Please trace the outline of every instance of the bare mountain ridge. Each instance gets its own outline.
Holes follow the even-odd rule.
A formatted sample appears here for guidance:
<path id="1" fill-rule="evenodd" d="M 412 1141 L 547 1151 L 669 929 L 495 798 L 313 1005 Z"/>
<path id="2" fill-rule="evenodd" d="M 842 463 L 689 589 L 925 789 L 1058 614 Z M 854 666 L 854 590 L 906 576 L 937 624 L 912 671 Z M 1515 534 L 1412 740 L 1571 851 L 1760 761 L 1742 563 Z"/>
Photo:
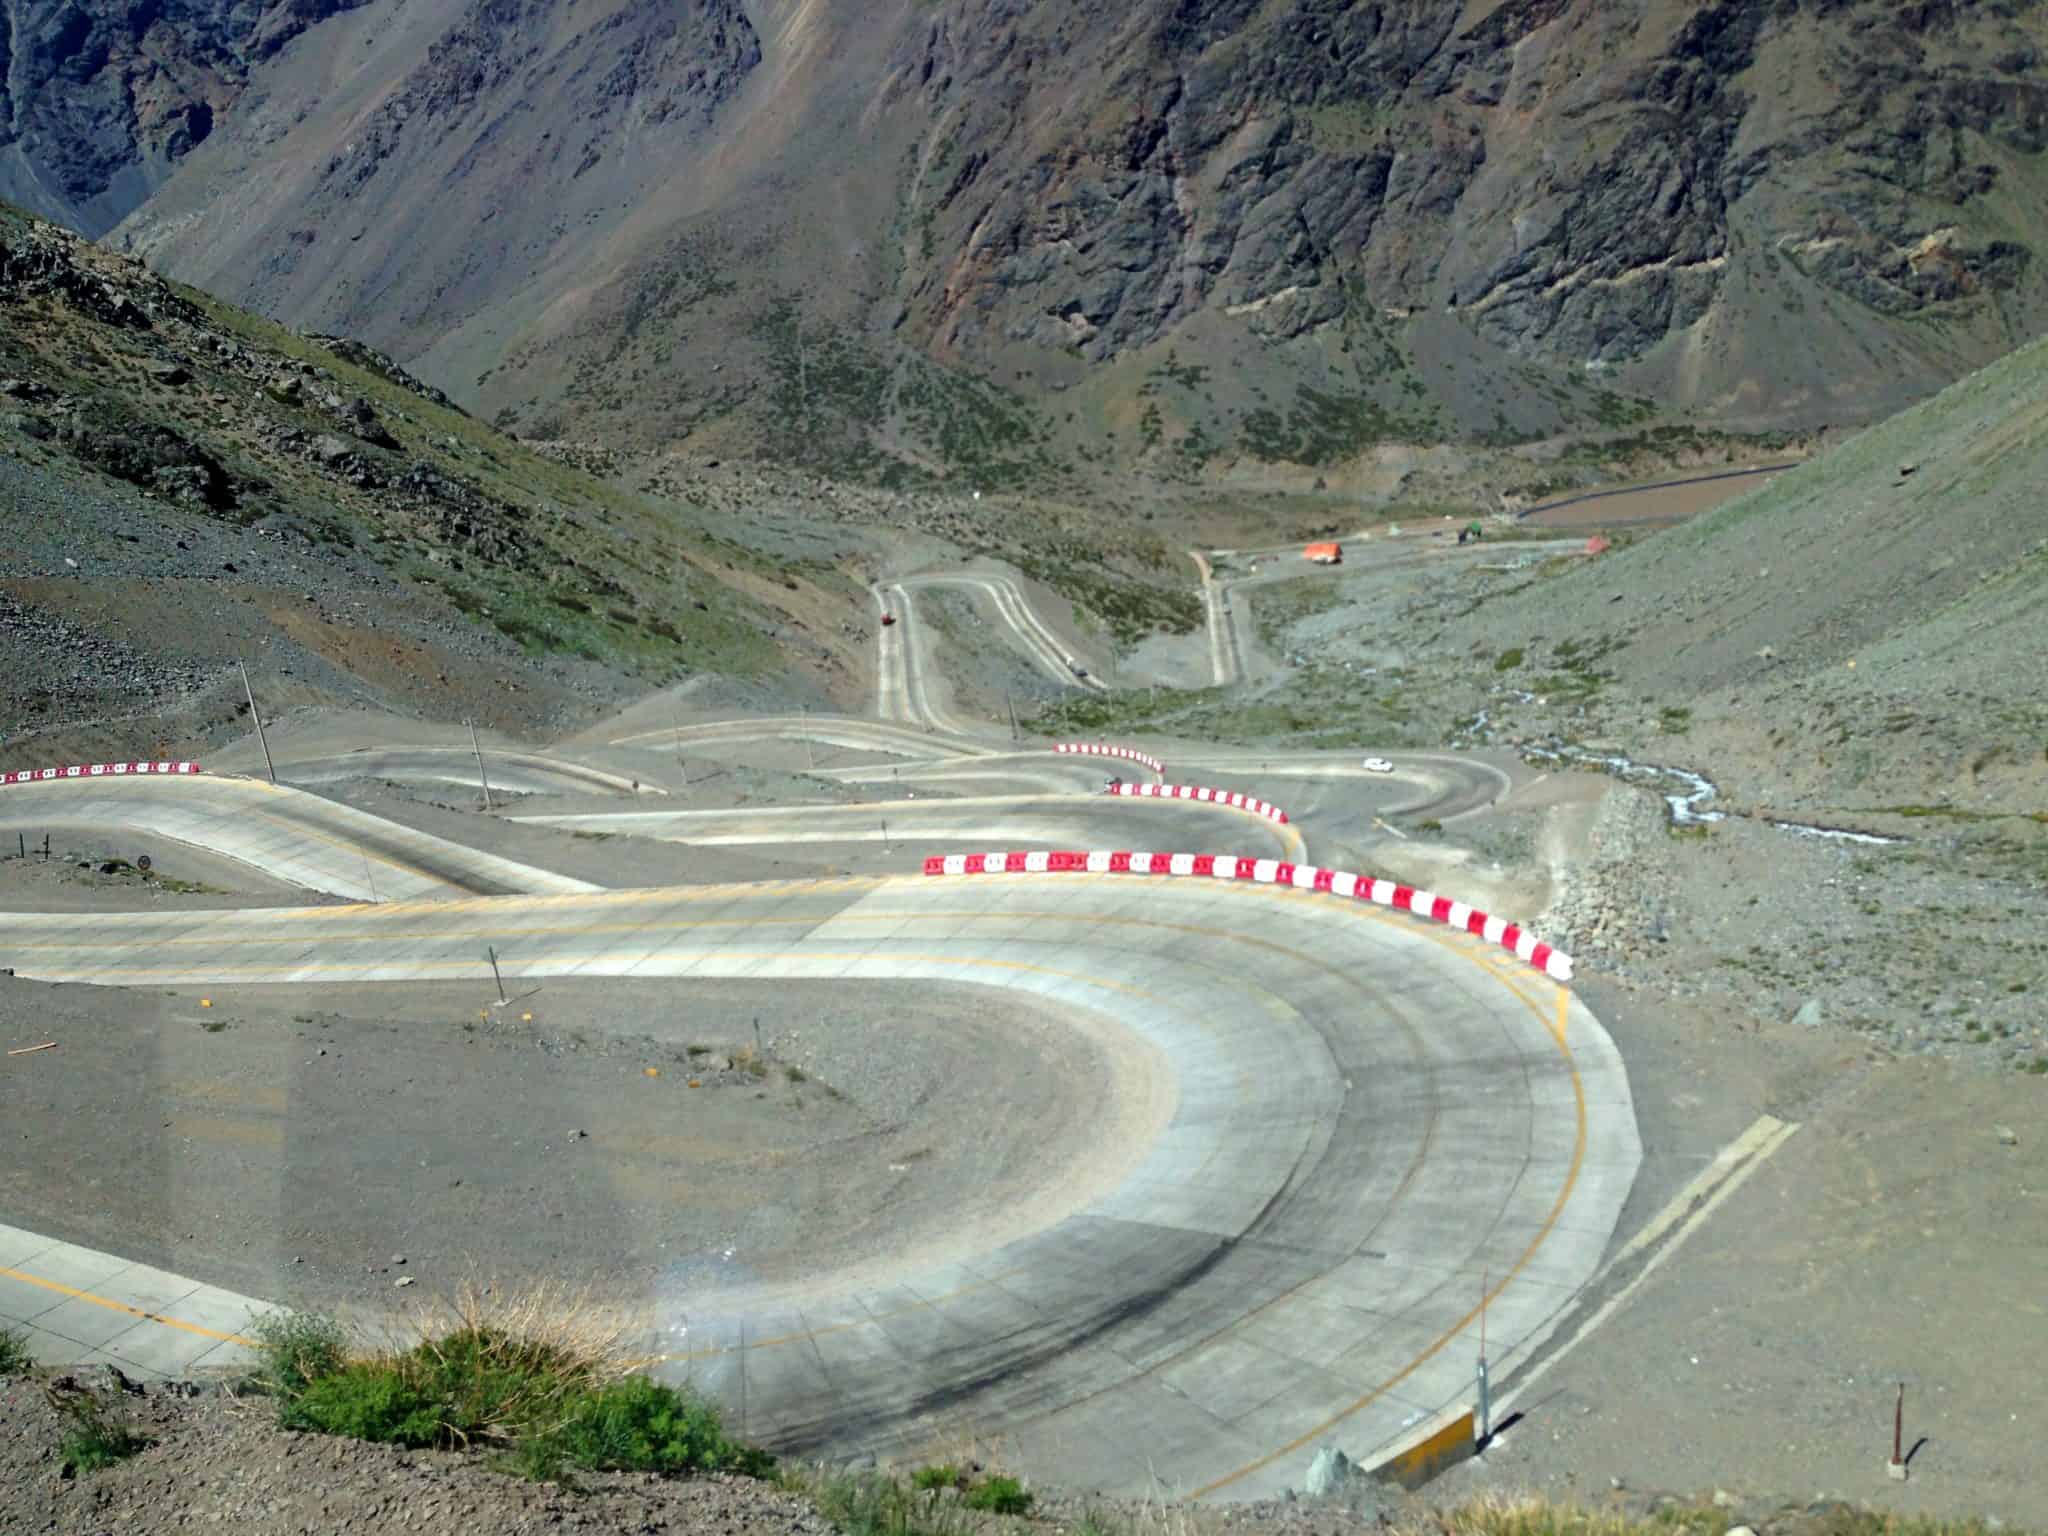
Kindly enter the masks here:
<path id="1" fill-rule="evenodd" d="M 711 453 L 757 451 L 871 473 L 1013 475 L 1109 459 L 1208 474 L 1245 459 L 1337 466 L 1391 440 L 1525 439 L 1625 425 L 1657 408 L 1744 430 L 1866 419 L 1917 398 L 2045 329 L 2048 285 L 2034 248 L 2048 142 L 2047 7 L 1835 0 L 1697 5 L 1670 0 L 1394 0 L 1154 0 L 1097 10 L 996 0 L 697 0 L 681 8 L 630 0 L 378 0 L 324 19 L 268 59 L 168 182 L 123 221 L 117 238 L 165 268 L 305 326 L 365 336 L 485 413 L 531 430 Z"/>

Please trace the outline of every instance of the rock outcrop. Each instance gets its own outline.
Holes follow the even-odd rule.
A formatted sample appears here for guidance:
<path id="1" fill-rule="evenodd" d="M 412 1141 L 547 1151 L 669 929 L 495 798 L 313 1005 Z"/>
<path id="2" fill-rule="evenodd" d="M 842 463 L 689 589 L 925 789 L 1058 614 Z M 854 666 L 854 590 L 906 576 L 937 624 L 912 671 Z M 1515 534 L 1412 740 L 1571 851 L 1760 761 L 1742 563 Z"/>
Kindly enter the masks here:
<path id="1" fill-rule="evenodd" d="M 145 199 L 186 153 L 209 137 L 219 116 L 232 110 L 254 69 L 311 26 L 367 0 L 179 0 L 169 4 L 126 4 L 111 0 L 0 0 L 0 198 L 97 236 Z"/>

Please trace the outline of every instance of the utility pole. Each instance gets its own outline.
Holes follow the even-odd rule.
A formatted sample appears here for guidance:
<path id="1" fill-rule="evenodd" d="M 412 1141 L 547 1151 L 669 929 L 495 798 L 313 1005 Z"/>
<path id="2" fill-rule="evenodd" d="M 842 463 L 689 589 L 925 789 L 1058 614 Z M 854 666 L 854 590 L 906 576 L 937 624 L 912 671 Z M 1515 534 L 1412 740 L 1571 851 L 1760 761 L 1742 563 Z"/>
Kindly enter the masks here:
<path id="1" fill-rule="evenodd" d="M 472 738 L 472 746 L 478 767 L 483 796 L 484 808 L 487 813 L 493 809 L 488 779 L 473 720 L 466 721 Z"/>
<path id="2" fill-rule="evenodd" d="M 264 757 L 269 781 L 275 785 L 276 776 L 264 733 L 263 726 L 254 698 L 245 664 L 238 660 L 238 665 L 245 688 L 245 693 Z"/>

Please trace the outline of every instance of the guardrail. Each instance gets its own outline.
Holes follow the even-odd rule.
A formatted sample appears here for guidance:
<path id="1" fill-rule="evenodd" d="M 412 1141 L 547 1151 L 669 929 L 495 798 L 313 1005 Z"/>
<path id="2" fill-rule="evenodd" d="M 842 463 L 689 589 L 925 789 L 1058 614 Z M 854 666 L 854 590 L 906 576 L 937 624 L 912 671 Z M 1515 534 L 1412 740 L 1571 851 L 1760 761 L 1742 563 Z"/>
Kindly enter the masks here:
<path id="1" fill-rule="evenodd" d="M 923 869 L 927 876 L 972 874 L 1085 872 L 1188 876 L 1245 880 L 1329 893 L 1406 911 L 1470 933 L 1512 951 L 1520 959 L 1561 983 L 1573 979 L 1573 960 L 1514 924 L 1438 894 L 1355 873 L 1265 859 L 1232 856 L 1109 851 L 1019 851 L 928 856 Z"/>
<path id="2" fill-rule="evenodd" d="M 1108 757 L 1134 761 L 1156 773 L 1164 773 L 1164 764 L 1159 760 L 1133 748 L 1097 743 L 1062 743 L 1054 746 L 1054 752 L 1064 754 L 1077 754 Z"/>
<path id="3" fill-rule="evenodd" d="M 85 765 L 75 765 L 0 773 L 0 786 L 110 776 L 196 774 L 202 771 L 199 764 L 192 762 L 121 762 Z"/>
<path id="4" fill-rule="evenodd" d="M 1117 796 L 1127 797 L 1181 799 L 1227 806 L 1247 811 L 1281 825 L 1289 824 L 1289 817 L 1277 806 L 1243 793 L 1204 786 L 1153 784 L 1142 785 L 1118 784 L 1111 792 Z"/>

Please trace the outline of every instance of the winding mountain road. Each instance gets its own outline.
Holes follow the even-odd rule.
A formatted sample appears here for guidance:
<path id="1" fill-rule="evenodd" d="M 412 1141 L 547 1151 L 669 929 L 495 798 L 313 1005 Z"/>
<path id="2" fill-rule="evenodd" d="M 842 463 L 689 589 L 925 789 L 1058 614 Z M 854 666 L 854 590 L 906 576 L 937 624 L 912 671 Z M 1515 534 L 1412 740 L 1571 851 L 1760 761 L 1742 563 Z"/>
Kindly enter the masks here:
<path id="1" fill-rule="evenodd" d="M 1642 1153 L 1625 1069 L 1601 1022 L 1571 993 L 1476 937 L 1312 891 L 1222 881 L 1081 874 L 887 877 L 606 890 L 415 831 L 288 786 L 206 778 L 52 783 L 4 792 L 0 829 L 46 821 L 132 828 L 194 844 L 360 906 L 130 914 L 0 913 L 0 960 L 24 979 L 132 987 L 353 985 L 476 976 L 485 951 L 502 956 L 506 982 L 575 977 L 956 982 L 1082 1011 L 1157 1051 L 1172 1071 L 1171 1110 L 1131 1164 L 1086 1198 L 1047 1189 L 1042 1226 L 986 1251 L 901 1253 L 882 1268 L 646 1294 L 664 1370 L 746 1406 L 749 1434 L 781 1449 L 822 1455 L 909 1454 L 933 1435 L 1001 1440 L 1010 1463 L 1038 1478 L 1119 1493 L 1238 1498 L 1276 1496 L 1326 1441 L 1363 1459 L 1469 1392 L 1481 1308 L 1497 1376 L 1529 1356 L 1569 1311 L 1609 1248 Z M 876 588 L 899 621 L 880 630 L 876 721 L 789 715 L 628 733 L 611 745 L 660 751 L 812 738 L 899 760 L 827 770 L 840 780 L 1004 791 L 860 805 L 514 812 L 519 821 L 716 845 L 917 838 L 935 852 L 1010 844 L 1239 848 L 1303 860 L 1314 832 L 1214 806 L 1089 795 L 1109 766 L 981 742 L 928 695 L 909 581 Z M 234 1357 L 251 1301 L 207 1285 L 0 1226 L 0 1317 L 23 1324 L 39 1354 L 173 1372 Z M 1404 804 L 1451 812 L 1490 804 L 1510 786 L 1500 768 L 1447 754 L 1404 754 L 1394 776 L 1366 774 L 1353 757 L 1168 750 L 1172 773 L 1313 782 L 1342 822 Z M 415 746 L 297 764 L 305 783 L 369 772 L 462 782 L 462 753 Z M 487 756 L 531 792 L 633 793 L 633 781 L 548 755 Z M 1016 591 L 974 580 L 1049 672 L 1062 653 Z"/>

